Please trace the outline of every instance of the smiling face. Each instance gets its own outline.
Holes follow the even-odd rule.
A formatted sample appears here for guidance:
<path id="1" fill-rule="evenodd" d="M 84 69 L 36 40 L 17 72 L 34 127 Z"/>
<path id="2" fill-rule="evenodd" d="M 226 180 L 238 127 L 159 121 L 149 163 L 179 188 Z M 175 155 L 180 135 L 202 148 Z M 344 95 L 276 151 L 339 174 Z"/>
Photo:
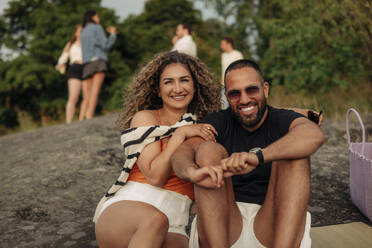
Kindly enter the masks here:
<path id="1" fill-rule="evenodd" d="M 262 77 L 251 67 L 243 67 L 243 68 L 231 70 L 226 76 L 225 82 L 227 99 L 233 112 L 236 116 L 244 128 L 250 131 L 257 129 L 262 123 L 266 117 L 267 113 L 267 105 L 266 101 L 268 96 L 269 88 L 269 84 L 266 82 L 262 83 L 263 81 Z"/>
<path id="2" fill-rule="evenodd" d="M 195 89 L 193 79 L 191 74 L 185 65 L 178 63 L 174 63 L 166 66 L 160 76 L 159 89 L 158 95 L 162 98 L 163 104 L 163 108 L 168 108 L 180 110 L 186 112 L 188 107 L 194 96 Z"/>

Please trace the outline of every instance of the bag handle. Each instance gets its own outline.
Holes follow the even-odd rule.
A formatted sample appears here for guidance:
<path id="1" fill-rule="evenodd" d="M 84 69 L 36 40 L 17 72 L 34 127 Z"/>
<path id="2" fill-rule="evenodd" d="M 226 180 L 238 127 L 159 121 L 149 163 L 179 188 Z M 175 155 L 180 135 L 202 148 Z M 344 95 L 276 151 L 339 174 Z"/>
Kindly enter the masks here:
<path id="1" fill-rule="evenodd" d="M 359 114 L 354 108 L 349 108 L 346 115 L 346 130 L 348 141 L 349 146 L 350 148 L 351 144 L 349 129 L 349 125 L 350 113 L 353 112 L 357 117 L 360 123 L 362 130 L 362 149 L 361 154 L 364 155 L 365 143 L 365 130 L 364 125 L 361 118 Z"/>

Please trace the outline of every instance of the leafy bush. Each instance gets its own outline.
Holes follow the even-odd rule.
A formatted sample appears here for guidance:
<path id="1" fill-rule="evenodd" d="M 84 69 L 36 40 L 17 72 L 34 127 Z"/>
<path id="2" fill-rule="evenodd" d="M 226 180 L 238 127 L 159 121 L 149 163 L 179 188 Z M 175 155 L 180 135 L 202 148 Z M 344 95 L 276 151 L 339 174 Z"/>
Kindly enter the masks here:
<path id="1" fill-rule="evenodd" d="M 14 109 L 9 109 L 2 107 L 0 107 L 0 124 L 1 126 L 5 126 L 7 128 L 13 128 L 19 125 L 17 113 Z"/>
<path id="2" fill-rule="evenodd" d="M 289 90 L 293 91 L 318 92 L 325 92 L 337 87 L 345 88 L 362 79 L 370 78 L 372 74 L 370 69 L 372 65 L 372 39 L 371 32 L 372 22 L 369 17 L 372 12 L 371 3 L 359 1 L 336 1 L 330 0 L 320 1 L 316 0 L 302 1 L 275 0 L 268 3 L 262 1 L 260 16 L 257 20 L 261 35 L 263 48 L 261 63 L 268 77 L 272 78 L 274 83 L 279 83 L 282 79 Z"/>

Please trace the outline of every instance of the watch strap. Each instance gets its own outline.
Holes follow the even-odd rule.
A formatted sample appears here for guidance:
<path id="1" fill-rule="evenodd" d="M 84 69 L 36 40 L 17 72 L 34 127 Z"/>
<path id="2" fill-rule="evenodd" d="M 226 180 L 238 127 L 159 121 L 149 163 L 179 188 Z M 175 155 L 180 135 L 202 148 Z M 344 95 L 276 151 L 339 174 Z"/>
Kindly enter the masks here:
<path id="1" fill-rule="evenodd" d="M 254 148 L 249 151 L 255 153 L 257 157 L 259 162 L 259 166 L 264 164 L 264 159 L 263 154 L 261 148 L 257 147 L 258 148 Z"/>

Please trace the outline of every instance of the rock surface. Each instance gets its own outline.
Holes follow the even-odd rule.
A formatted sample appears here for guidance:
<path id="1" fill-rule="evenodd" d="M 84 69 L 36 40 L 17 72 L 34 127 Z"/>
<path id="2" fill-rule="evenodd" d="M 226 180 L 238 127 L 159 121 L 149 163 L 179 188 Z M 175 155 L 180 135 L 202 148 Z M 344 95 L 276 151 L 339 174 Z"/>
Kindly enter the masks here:
<path id="1" fill-rule="evenodd" d="M 116 179 L 119 173 L 124 160 L 118 133 L 114 127 L 116 115 L 112 114 L 80 123 L 76 122 L 69 125 L 61 125 L 15 134 L 0 137 L 0 186 L 0 247 L 97 247 L 94 234 L 94 226 L 92 218 L 96 205 L 101 197 Z M 309 210 L 312 214 L 312 225 L 317 226 L 362 221 L 371 224 L 350 201 L 349 190 L 349 167 L 347 146 L 344 123 L 334 123 L 326 121 L 322 127 L 326 136 L 326 142 L 312 158 L 312 189 Z M 372 115 L 363 116 L 368 135 L 368 141 L 372 142 Z M 353 140 L 360 139 L 360 132 L 357 123 L 353 123 L 351 128 Z"/>

